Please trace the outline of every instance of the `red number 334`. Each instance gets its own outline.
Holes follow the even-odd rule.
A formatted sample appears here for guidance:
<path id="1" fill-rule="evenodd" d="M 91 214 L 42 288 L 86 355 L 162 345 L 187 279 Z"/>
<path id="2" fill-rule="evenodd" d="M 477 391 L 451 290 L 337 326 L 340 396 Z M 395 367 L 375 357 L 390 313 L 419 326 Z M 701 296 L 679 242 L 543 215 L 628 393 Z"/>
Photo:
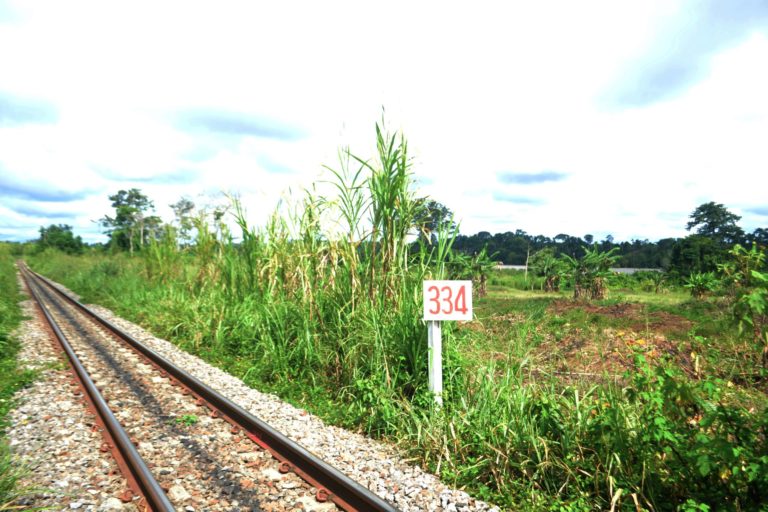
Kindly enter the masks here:
<path id="1" fill-rule="evenodd" d="M 463 286 L 459 287 L 455 297 L 453 295 L 453 289 L 449 286 L 437 287 L 439 286 L 431 286 L 427 289 L 429 294 L 427 298 L 430 304 L 429 311 L 430 314 L 451 314 L 455 311 L 463 314 L 467 314 L 466 293 L 466 288 Z"/>

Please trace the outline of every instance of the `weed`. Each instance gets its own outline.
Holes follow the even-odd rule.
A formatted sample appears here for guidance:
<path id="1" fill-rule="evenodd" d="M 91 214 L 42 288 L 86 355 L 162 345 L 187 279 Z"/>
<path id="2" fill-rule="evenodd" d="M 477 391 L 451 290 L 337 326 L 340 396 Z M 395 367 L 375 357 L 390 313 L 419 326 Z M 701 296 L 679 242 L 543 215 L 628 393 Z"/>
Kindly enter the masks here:
<path id="1" fill-rule="evenodd" d="M 175 418 L 173 418 L 170 422 L 188 427 L 193 426 L 199 422 L 199 416 L 192 414 L 185 414 Z"/>
<path id="2" fill-rule="evenodd" d="M 13 396 L 17 391 L 31 382 L 35 375 L 32 371 L 19 370 L 17 361 L 18 343 L 10 334 L 22 318 L 18 303 L 20 299 L 10 244 L 0 243 L 0 433 L 5 429 L 8 414 L 14 403 Z M 26 471 L 13 456 L 6 444 L 5 439 L 0 439 L 0 510 L 12 510 L 14 501 L 32 492 L 32 490 L 20 487 L 19 482 Z"/>

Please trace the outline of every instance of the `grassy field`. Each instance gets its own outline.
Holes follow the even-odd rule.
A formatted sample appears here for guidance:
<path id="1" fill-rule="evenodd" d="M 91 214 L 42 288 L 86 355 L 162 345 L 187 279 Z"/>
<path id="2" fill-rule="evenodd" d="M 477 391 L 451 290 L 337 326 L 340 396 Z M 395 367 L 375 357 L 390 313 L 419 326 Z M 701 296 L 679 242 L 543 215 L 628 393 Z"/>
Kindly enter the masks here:
<path id="1" fill-rule="evenodd" d="M 22 298 L 19 296 L 11 244 L 0 243 L 0 438 L 0 510 L 5 510 L 16 497 L 24 494 L 25 490 L 19 487 L 18 482 L 24 471 L 14 459 L 5 441 L 4 431 L 6 426 L 7 416 L 14 403 L 13 396 L 19 389 L 30 382 L 34 376 L 32 372 L 19 370 L 17 362 L 18 342 L 11 335 L 12 330 L 17 327 L 22 318 L 18 303 Z"/>
<path id="2" fill-rule="evenodd" d="M 372 316 L 347 328 L 322 326 L 347 342 L 324 352 L 321 327 L 307 322 L 286 303 L 257 304 L 252 296 L 236 304 L 216 295 L 216 286 L 194 292 L 193 283 L 200 270 L 192 257 L 186 262 L 185 281 L 152 278 L 145 259 L 103 255 L 76 257 L 47 253 L 32 259 L 33 266 L 84 295 L 86 300 L 100 302 L 239 376 L 253 386 L 272 391 L 330 421 L 399 443 L 422 463 L 452 483 L 510 509 L 550 510 L 643 509 L 667 510 L 748 509 L 763 506 L 767 482 L 765 381 L 760 375 L 756 348 L 739 336 L 732 319 L 718 299 L 693 300 L 680 289 L 656 293 L 625 289 L 614 292 L 606 300 L 587 303 L 571 301 L 567 292 L 551 294 L 514 288 L 502 283 L 518 276 L 494 275 L 487 296 L 476 301 L 476 320 L 446 328 L 446 405 L 436 411 L 424 389 L 424 377 L 396 375 L 404 369 L 390 363 L 391 375 L 365 373 L 361 366 L 345 369 L 333 359 L 380 350 L 379 361 L 409 358 L 406 345 L 380 340 L 393 319 Z M 408 334 L 424 344 L 424 327 L 418 322 Z M 274 331 L 284 338 L 266 342 Z M 313 341 L 300 349 L 300 338 Z M 396 380 L 397 386 L 387 386 L 386 379 Z"/>
<path id="3" fill-rule="evenodd" d="M 710 376 L 738 381 L 746 373 L 756 373 L 759 360 L 754 346 L 738 332 L 730 311 L 721 299 L 693 300 L 688 292 L 681 288 L 658 293 L 627 289 L 614 290 L 606 300 L 585 303 L 572 301 L 570 291 L 550 294 L 495 285 L 490 287 L 488 296 L 477 301 L 477 321 L 464 327 L 479 332 L 481 336 L 469 335 L 474 354 L 481 362 L 493 353 L 509 354 L 509 347 L 497 342 L 514 329 L 528 328 L 531 320 L 535 323 L 520 354 L 539 369 L 617 375 L 634 367 L 633 356 L 640 353 L 650 359 L 673 363 L 682 370 L 694 376 L 694 365 L 697 377 Z M 485 347 L 489 352 L 476 351 L 478 347 Z"/>

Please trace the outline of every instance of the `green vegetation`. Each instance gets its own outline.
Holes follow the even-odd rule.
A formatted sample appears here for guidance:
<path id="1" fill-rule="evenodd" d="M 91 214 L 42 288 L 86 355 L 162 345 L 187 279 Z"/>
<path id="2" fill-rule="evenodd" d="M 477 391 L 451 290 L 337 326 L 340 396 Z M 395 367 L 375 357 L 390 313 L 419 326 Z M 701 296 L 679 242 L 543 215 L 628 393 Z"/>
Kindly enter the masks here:
<path id="1" fill-rule="evenodd" d="M 604 299 L 607 294 L 605 280 L 611 273 L 609 269 L 618 257 L 613 254 L 617 251 L 616 247 L 607 252 L 601 252 L 596 244 L 592 249 L 586 248 L 583 256 L 577 259 L 567 255 L 563 255 L 567 268 L 566 272 L 573 281 L 574 299 L 588 298 L 594 300 Z"/>
<path id="2" fill-rule="evenodd" d="M 147 245 L 149 240 L 156 237 L 162 220 L 155 215 L 146 215 L 155 208 L 153 202 L 138 189 L 133 188 L 128 191 L 121 190 L 116 194 L 109 196 L 115 211 L 114 217 L 106 216 L 99 221 L 109 235 L 112 247 L 127 250 L 132 253 L 136 249 L 140 249 Z"/>
<path id="3" fill-rule="evenodd" d="M 175 424 L 189 427 L 194 425 L 199 422 L 199 416 L 192 414 L 185 414 L 172 420 Z"/>
<path id="4" fill-rule="evenodd" d="M 689 278 L 686 281 L 684 286 L 690 290 L 691 294 L 694 298 L 702 298 L 708 294 L 714 292 L 718 286 L 718 282 L 714 272 L 697 272 L 691 274 Z"/>
<path id="5" fill-rule="evenodd" d="M 40 227 L 40 237 L 36 243 L 37 250 L 43 250 L 47 248 L 53 248 L 67 253 L 74 254 L 82 253 L 84 249 L 84 245 L 80 236 L 74 236 L 71 226 L 63 224 L 55 225 L 52 224 L 48 227 Z"/>
<path id="6" fill-rule="evenodd" d="M 13 396 L 16 391 L 30 382 L 33 376 L 32 372 L 19 370 L 17 364 L 18 343 L 10 334 L 22 319 L 18 303 L 21 299 L 18 290 L 11 244 L 0 243 L 0 434 L 5 429 L 7 416 L 13 405 Z M 0 510 L 10 509 L 10 503 L 24 494 L 25 490 L 19 487 L 19 481 L 25 471 L 20 467 L 8 448 L 3 435 L 0 439 Z"/>
<path id="7" fill-rule="evenodd" d="M 623 267 L 664 269 L 679 280 L 695 272 L 715 271 L 718 263 L 724 259 L 729 248 L 737 243 L 747 246 L 754 244 L 768 245 L 768 228 L 757 228 L 751 233 L 746 233 L 736 224 L 741 218 L 728 211 L 722 204 L 710 202 L 701 205 L 692 212 L 685 229 L 695 232 L 684 238 L 668 238 L 652 242 L 645 240 L 636 240 L 617 242 L 609 234 L 601 242 L 595 242 L 593 235 L 588 234 L 581 237 L 561 233 L 552 238 L 541 235 L 531 235 L 522 230 L 494 234 L 484 231 L 471 235 L 457 235 L 454 245 L 455 249 L 470 255 L 478 253 L 484 248 L 498 260 L 507 264 L 522 265 L 533 262 L 535 255 L 544 250 L 551 251 L 553 256 L 565 255 L 575 258 L 583 257 L 585 249 L 596 245 L 603 253 L 616 249 L 616 266 Z"/>
<path id="8" fill-rule="evenodd" d="M 306 193 L 295 203 L 282 203 L 262 229 L 249 225 L 242 203 L 233 197 L 228 207 L 206 212 L 180 200 L 174 226 L 158 226 L 146 240 L 138 223 L 123 246 L 112 230 L 114 254 L 67 255 L 49 250 L 29 257 L 33 268 L 67 285 L 89 301 L 101 303 L 264 390 L 273 391 L 332 422 L 400 443 L 413 457 L 448 481 L 511 510 L 757 510 L 766 507 L 768 488 L 768 411 L 765 404 L 766 305 L 764 247 L 717 252 L 717 284 L 708 295 L 692 298 L 678 281 L 659 271 L 616 276 L 607 270 L 620 252 L 605 244 L 576 244 L 564 234 L 557 244 L 571 244 L 573 250 L 540 252 L 530 246 L 531 273 L 493 270 L 490 244 L 468 255 L 454 252 L 455 227 L 445 208 L 414 193 L 407 144 L 402 136 L 387 134 L 377 126 L 377 156 L 368 161 L 343 150 L 338 166 L 329 169 L 331 194 Z M 436 409 L 426 383 L 426 330 L 421 319 L 421 285 L 424 278 L 471 278 L 488 295 L 475 298 L 476 321 L 444 325 L 444 406 Z M 226 221 L 232 218 L 239 231 L 235 236 Z M 711 232 L 690 235 L 708 240 Z"/>

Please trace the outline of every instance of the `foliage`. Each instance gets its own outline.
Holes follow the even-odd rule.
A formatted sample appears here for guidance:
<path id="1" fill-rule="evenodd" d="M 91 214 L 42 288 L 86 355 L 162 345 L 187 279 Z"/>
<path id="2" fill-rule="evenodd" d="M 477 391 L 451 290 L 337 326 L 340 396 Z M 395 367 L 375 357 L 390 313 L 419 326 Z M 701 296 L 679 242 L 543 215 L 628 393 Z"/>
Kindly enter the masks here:
<path id="1" fill-rule="evenodd" d="M 684 287 L 690 290 L 692 297 L 697 298 L 701 298 L 715 291 L 719 285 L 719 281 L 713 272 L 699 272 L 695 273 L 692 273 L 686 281 Z"/>
<path id="2" fill-rule="evenodd" d="M 624 389 L 567 387 L 562 389 L 515 372 L 490 367 L 466 382 L 465 396 L 445 404 L 444 415 L 436 416 L 409 410 L 421 420 L 409 425 L 409 442 L 432 458 L 432 465 L 456 484 L 473 480 L 481 495 L 506 496 L 505 504 L 520 509 L 561 507 L 565 509 L 625 509 L 674 510 L 692 501 L 714 507 L 744 511 L 760 505 L 768 486 L 768 446 L 765 435 L 768 427 L 768 412 L 764 409 L 756 413 L 722 403 L 723 382 L 713 381 L 687 384 L 682 374 L 670 368 L 649 366 L 642 356 L 637 357 L 637 371 L 627 376 L 630 382 Z"/>
<path id="3" fill-rule="evenodd" d="M 674 283 L 670 281 L 670 275 L 666 272 L 654 270 L 648 270 L 646 271 L 636 271 L 631 273 L 623 272 L 613 272 L 606 280 L 607 285 L 612 288 L 622 289 L 626 291 L 634 291 L 651 292 L 655 294 L 660 294 L 667 293 L 674 287 Z"/>
<path id="4" fill-rule="evenodd" d="M 32 372 L 20 370 L 17 363 L 18 343 L 10 334 L 21 320 L 21 313 L 17 303 L 22 299 L 19 294 L 12 254 L 12 245 L 0 242 L 0 434 L 5 429 L 7 416 L 13 404 L 13 395 L 22 387 L 29 384 L 34 376 Z M 20 487 L 19 482 L 26 471 L 12 455 L 3 436 L 0 440 L 0 510 L 9 510 L 13 501 L 30 491 Z"/>
<path id="5" fill-rule="evenodd" d="M 744 292 L 734 304 L 734 313 L 739 323 L 740 332 L 750 327 L 753 341 L 757 344 L 762 346 L 762 365 L 768 369 L 768 273 L 763 273 L 752 270 L 751 275 L 754 281 L 754 285 Z"/>
<path id="6" fill-rule="evenodd" d="M 736 223 L 740 217 L 728 211 L 722 204 L 711 202 L 700 205 L 692 212 L 686 228 L 689 232 L 696 227 L 696 233 L 675 242 L 672 253 L 671 266 L 676 274 L 681 277 L 686 275 L 713 272 L 717 269 L 717 265 L 725 259 L 729 246 L 741 242 L 746 237 L 743 231 Z"/>
<path id="7" fill-rule="evenodd" d="M 160 228 L 161 222 L 159 217 L 147 214 L 155 208 L 152 201 L 138 189 L 133 188 L 127 191 L 121 190 L 109 197 L 115 210 L 114 218 L 107 215 L 99 220 L 110 238 L 110 247 L 119 249 L 126 250 L 132 253 L 136 250 L 144 247 Z"/>
<path id="8" fill-rule="evenodd" d="M 758 228 L 746 235 L 736 223 L 740 218 L 727 210 L 721 203 L 704 203 L 691 214 L 687 229 L 696 231 L 687 237 L 679 239 L 667 238 L 652 242 L 648 240 L 633 240 L 617 242 L 610 234 L 597 244 L 603 252 L 618 247 L 616 266 L 646 269 L 665 269 L 674 280 L 680 280 L 693 272 L 715 271 L 717 263 L 722 262 L 729 247 L 736 243 L 747 242 L 768 245 L 768 228 Z M 556 256 L 564 254 L 576 259 L 583 256 L 582 246 L 593 246 L 595 242 L 593 235 L 586 235 L 582 238 L 563 233 L 552 238 L 541 235 L 532 235 L 520 229 L 493 234 L 487 231 L 481 231 L 473 235 L 458 235 L 454 244 L 456 250 L 471 255 L 486 247 L 489 254 L 497 254 L 499 260 L 507 264 L 525 265 L 531 255 L 550 248 Z"/>
<path id="9" fill-rule="evenodd" d="M 426 198 L 421 198 L 423 206 L 415 219 L 415 224 L 419 230 L 420 238 L 427 243 L 434 244 L 437 242 L 437 233 L 442 227 L 449 232 L 458 232 L 458 227 L 454 220 L 454 214 L 448 207 L 432 199 Z"/>
<path id="10" fill-rule="evenodd" d="M 47 248 L 54 248 L 70 254 L 78 254 L 83 252 L 84 246 L 83 242 L 80 236 L 74 236 L 71 226 L 63 224 L 56 225 L 52 224 L 48 227 L 40 227 L 40 237 L 36 242 L 37 250 L 41 251 Z"/>
<path id="11" fill-rule="evenodd" d="M 170 420 L 174 423 L 178 425 L 182 425 L 188 427 L 195 425 L 199 422 L 199 416 L 192 414 L 185 414 Z"/>
<path id="12" fill-rule="evenodd" d="M 537 252 L 531 257 L 529 265 L 530 270 L 537 276 L 544 278 L 541 286 L 544 291 L 550 292 L 559 291 L 562 279 L 567 276 L 567 266 L 564 260 L 555 257 L 554 248 L 546 248 Z"/>
<path id="13" fill-rule="evenodd" d="M 753 244 L 749 250 L 737 244 L 729 253 L 732 259 L 718 266 L 728 292 L 733 301 L 732 311 L 741 332 L 749 330 L 753 342 L 761 348 L 763 368 L 768 367 L 768 272 L 764 271 L 766 264 L 765 249 Z"/>
<path id="14" fill-rule="evenodd" d="M 378 280 L 383 281 L 384 295 L 394 299 L 396 283 L 401 277 L 398 272 L 408 268 L 407 240 L 424 210 L 424 204 L 416 198 L 412 185 L 411 160 L 407 151 L 407 143 L 403 136 L 385 134 L 377 123 L 376 131 L 378 162 L 371 162 L 352 155 L 363 167 L 367 168 L 370 173 L 367 183 L 370 196 L 368 208 L 372 230 L 370 243 L 363 246 L 371 252 L 367 258 L 369 270 L 368 274 L 370 298 L 376 301 L 373 284 Z"/>
<path id="15" fill-rule="evenodd" d="M 671 263 L 672 271 L 678 276 L 685 276 L 695 273 L 712 272 L 716 270 L 718 262 L 722 261 L 725 254 L 724 249 L 716 244 L 712 239 L 701 235 L 691 235 L 676 242 L 673 247 Z"/>
<path id="16" fill-rule="evenodd" d="M 768 246 L 768 229 L 764 228 L 756 228 L 753 233 L 746 235 L 746 242 L 749 244 L 756 244 L 760 245 L 764 247 Z"/>
<path id="17" fill-rule="evenodd" d="M 644 291 L 651 291 L 657 294 L 662 293 L 667 291 L 666 285 L 669 277 L 666 272 L 638 272 L 638 278 L 644 278 Z"/>
<path id="18" fill-rule="evenodd" d="M 16 356 L 19 348 L 17 341 L 11 336 L 11 332 L 19 323 L 22 317 L 17 303 L 22 299 L 19 295 L 15 269 L 10 251 L 10 244 L 0 243 L 0 432 L 4 424 L 5 418 L 12 404 L 12 397 L 15 392 L 30 381 L 33 375 L 29 372 L 17 370 Z"/>
<path id="19" fill-rule="evenodd" d="M 448 278 L 453 279 L 464 279 L 473 281 L 473 287 L 478 297 L 484 297 L 487 292 L 487 288 L 488 280 L 491 270 L 495 268 L 496 264 L 488 254 L 484 247 L 479 253 L 470 256 L 456 252 L 450 252 L 447 263 L 448 269 Z"/>
<path id="20" fill-rule="evenodd" d="M 591 248 L 584 247 L 584 256 L 578 259 L 567 255 L 561 255 L 565 262 L 567 274 L 573 283 L 575 299 L 603 299 L 607 294 L 607 289 L 605 285 L 605 280 L 610 274 L 610 268 L 617 258 L 615 248 L 605 252 L 600 251 L 599 246 L 595 245 Z"/>
<path id="21" fill-rule="evenodd" d="M 522 265 L 534 254 L 544 249 L 551 249 L 555 256 L 566 254 L 577 258 L 583 255 L 583 245 L 591 246 L 595 244 L 594 236 L 586 235 L 582 238 L 566 234 L 561 234 L 554 238 L 541 235 L 533 235 L 519 229 L 515 231 L 492 234 L 484 230 L 472 235 L 458 235 L 454 247 L 458 251 L 471 255 L 486 247 L 489 254 L 496 254 L 498 259 L 505 264 Z M 617 242 L 609 234 L 604 240 L 597 242 L 602 251 L 607 251 L 615 247 L 618 248 L 616 266 L 623 267 L 658 269 L 658 268 L 669 269 L 672 264 L 672 255 L 674 246 L 677 240 L 669 238 L 651 242 L 647 240 L 634 240 Z"/>
<path id="22" fill-rule="evenodd" d="M 419 301 L 401 301 L 402 311 L 358 301 L 352 314 L 349 298 L 333 299 L 351 290 L 344 266 L 335 268 L 336 283 L 345 282 L 342 289 L 329 285 L 327 272 L 310 287 L 315 307 L 292 276 L 309 257 L 303 242 L 286 240 L 283 248 L 271 247 L 260 237 L 246 241 L 257 256 L 257 294 L 245 286 L 247 266 L 233 267 L 244 247 L 217 243 L 210 255 L 217 264 L 213 282 L 196 280 L 199 256 L 188 255 L 182 260 L 191 270 L 162 286 L 146 279 L 137 258 L 61 258 L 50 267 L 66 268 L 62 261 L 80 261 L 83 275 L 102 278 L 87 293 L 104 297 L 128 296 L 110 304 L 152 323 L 157 331 L 245 376 L 245 381 L 265 389 L 293 387 L 295 397 L 321 384 L 334 402 L 326 407 L 337 421 L 375 435 L 395 436 L 417 458 L 448 481 L 511 509 L 608 510 L 635 510 L 635 499 L 644 509 L 669 510 L 695 506 L 746 511 L 759 507 L 766 488 L 766 413 L 762 407 L 753 411 L 726 399 L 727 383 L 712 379 L 689 382 L 680 371 L 664 366 L 652 366 L 640 358 L 621 386 L 569 386 L 528 372 L 527 364 L 511 359 L 473 369 L 459 353 L 457 334 L 445 326 L 444 407 L 436 412 L 423 382 L 424 338 L 418 317 Z M 503 334 L 513 347 L 525 347 L 541 325 L 543 312 L 532 312 Z M 286 264 L 269 268 L 261 264 L 277 257 Z M 79 292 L 87 280 L 77 279 Z M 303 406 L 316 407 L 312 399 Z"/>
<path id="23" fill-rule="evenodd" d="M 4 439 L 0 443 L 0 512 L 7 511 L 22 511 L 30 512 L 36 510 L 44 510 L 44 507 L 30 507 L 18 504 L 21 500 L 37 493 L 38 489 L 23 486 L 22 480 L 28 475 L 30 471 L 28 467 L 21 465 Z"/>
<path id="24" fill-rule="evenodd" d="M 169 205 L 174 213 L 175 219 L 175 226 L 178 231 L 179 244 L 188 244 L 191 240 L 191 234 L 194 224 L 193 215 L 196 207 L 193 201 L 185 197 L 181 197 L 176 203 Z"/>
<path id="25" fill-rule="evenodd" d="M 709 202 L 700 205 L 690 214 L 690 220 L 686 226 L 686 230 L 690 231 L 695 228 L 698 235 L 711 239 L 717 244 L 721 246 L 738 243 L 742 241 L 744 237 L 744 232 L 737 224 L 741 217 L 730 212 L 721 203 Z"/>
<path id="26" fill-rule="evenodd" d="M 732 297 L 736 297 L 742 294 L 743 291 L 751 288 L 756 283 L 751 271 L 759 271 L 765 268 L 765 250 L 756 244 L 752 244 L 749 250 L 739 244 L 736 244 L 728 253 L 729 259 L 717 265 L 719 274 L 726 292 Z"/>

